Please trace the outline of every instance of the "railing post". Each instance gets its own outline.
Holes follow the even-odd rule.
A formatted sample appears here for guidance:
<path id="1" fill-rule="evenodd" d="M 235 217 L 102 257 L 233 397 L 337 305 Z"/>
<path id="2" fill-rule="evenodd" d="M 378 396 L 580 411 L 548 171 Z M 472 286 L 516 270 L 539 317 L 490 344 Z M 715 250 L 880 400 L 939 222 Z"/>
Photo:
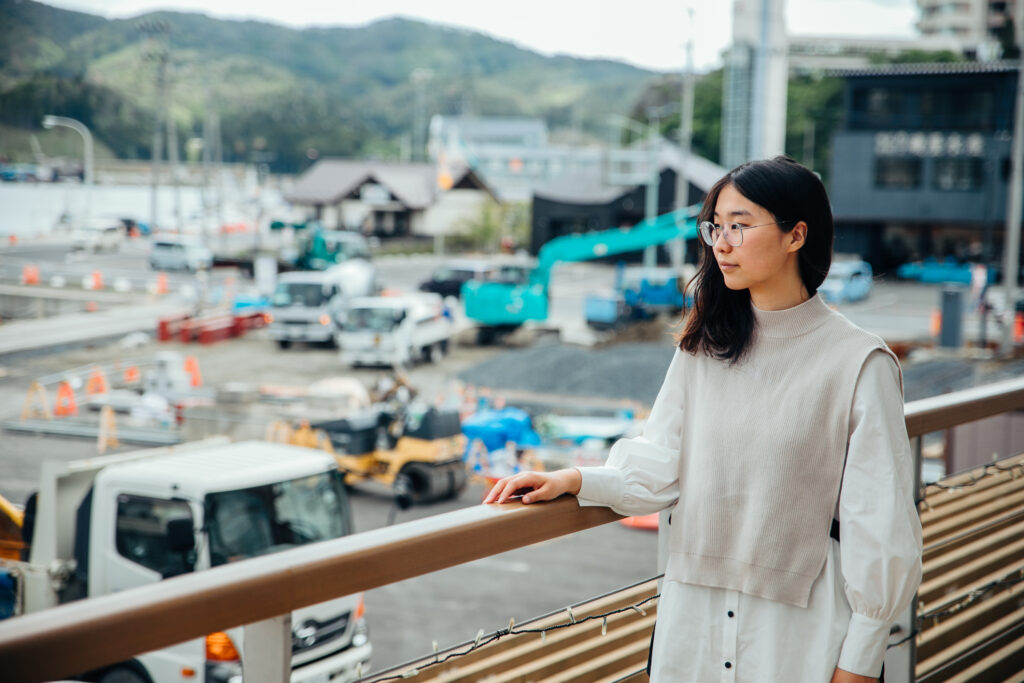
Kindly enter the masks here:
<path id="1" fill-rule="evenodd" d="M 243 680 L 247 683 L 288 683 L 291 676 L 291 655 L 292 645 L 291 614 L 289 613 L 246 625 L 243 632 L 243 654 L 242 658 Z"/>
<path id="2" fill-rule="evenodd" d="M 916 627 L 918 599 L 916 592 L 910 604 L 894 625 L 895 631 L 890 635 L 889 642 L 893 643 L 903 641 L 899 646 L 890 648 L 885 655 L 885 680 L 889 683 L 913 683 L 916 675 L 916 635 L 912 635 Z M 920 511 L 919 505 L 924 495 L 922 481 L 923 435 L 917 435 L 914 439 L 914 463 L 913 494 L 916 508 Z"/>

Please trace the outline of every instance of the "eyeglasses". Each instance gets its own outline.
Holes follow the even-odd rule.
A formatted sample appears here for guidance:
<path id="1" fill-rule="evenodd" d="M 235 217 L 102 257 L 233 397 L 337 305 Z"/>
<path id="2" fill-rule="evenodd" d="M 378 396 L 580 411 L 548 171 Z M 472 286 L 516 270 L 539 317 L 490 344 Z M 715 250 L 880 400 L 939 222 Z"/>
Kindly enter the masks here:
<path id="1" fill-rule="evenodd" d="M 719 237 L 724 234 L 726 242 L 732 246 L 737 247 L 742 245 L 743 241 L 743 232 L 749 229 L 771 225 L 780 225 L 793 222 L 793 220 L 785 220 L 751 226 L 746 226 L 734 223 L 734 224 L 723 226 L 716 225 L 710 221 L 704 221 L 700 223 L 699 228 L 702 237 L 706 244 L 713 247 Z"/>

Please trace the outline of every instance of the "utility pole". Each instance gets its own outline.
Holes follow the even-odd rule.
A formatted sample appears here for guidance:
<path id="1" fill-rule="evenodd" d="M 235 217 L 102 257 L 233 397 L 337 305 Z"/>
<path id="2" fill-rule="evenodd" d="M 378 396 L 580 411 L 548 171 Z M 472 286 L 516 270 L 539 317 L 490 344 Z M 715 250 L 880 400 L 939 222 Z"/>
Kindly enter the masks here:
<path id="1" fill-rule="evenodd" d="M 145 55 L 145 60 L 154 62 L 156 69 L 155 77 L 154 128 L 151 157 L 152 164 L 150 214 L 150 229 L 157 230 L 159 213 L 158 196 L 162 163 L 163 131 L 166 113 L 166 73 L 169 49 L 169 26 L 164 20 L 148 20 L 139 23 L 139 30 L 148 35 L 151 44 L 149 51 Z"/>
<path id="2" fill-rule="evenodd" d="M 1013 353 L 1014 340 L 1013 334 L 1019 263 L 1020 238 L 1022 214 L 1022 193 L 1024 189 L 1024 119 L 1024 71 L 1021 67 L 1024 62 L 1024 51 L 1018 57 L 1014 130 L 1012 144 L 1011 171 L 1005 231 L 1003 276 L 1007 318 L 1002 330 L 1000 349 L 1002 355 L 1007 356 Z M 1018 0 L 1015 4 L 1015 38 L 1018 48 L 1024 48 L 1024 0 Z"/>
<path id="3" fill-rule="evenodd" d="M 426 111 L 425 106 L 426 84 L 433 78 L 433 70 L 426 68 L 419 67 L 413 70 L 410 77 L 415 89 L 415 99 L 412 138 L 412 158 L 413 162 L 426 160 L 425 145 Z"/>
<path id="4" fill-rule="evenodd" d="M 645 220 L 653 224 L 658 215 L 660 187 L 660 166 L 657 145 L 658 130 L 660 126 L 659 118 L 655 115 L 654 122 L 650 121 L 652 112 L 649 109 L 648 114 L 647 132 L 649 177 L 645 193 Z M 643 265 L 645 269 L 651 269 L 657 266 L 657 246 L 653 245 L 645 248 L 643 254 Z"/>
<path id="5" fill-rule="evenodd" d="M 689 166 L 691 153 L 694 97 L 693 57 L 694 10 L 692 5 L 687 8 L 689 29 L 686 47 L 686 66 L 681 81 L 680 123 L 679 128 L 679 146 L 681 154 L 681 162 L 677 177 L 676 208 L 681 209 L 688 205 L 689 191 Z M 686 259 L 686 238 L 681 238 L 671 243 L 670 248 L 672 255 L 673 266 L 677 268 L 684 264 Z"/>
<path id="6" fill-rule="evenodd" d="M 168 159 L 170 168 L 173 191 L 175 226 L 179 232 L 182 228 L 180 184 L 180 176 L 178 142 L 176 125 L 173 117 L 170 112 L 166 112 Z"/>

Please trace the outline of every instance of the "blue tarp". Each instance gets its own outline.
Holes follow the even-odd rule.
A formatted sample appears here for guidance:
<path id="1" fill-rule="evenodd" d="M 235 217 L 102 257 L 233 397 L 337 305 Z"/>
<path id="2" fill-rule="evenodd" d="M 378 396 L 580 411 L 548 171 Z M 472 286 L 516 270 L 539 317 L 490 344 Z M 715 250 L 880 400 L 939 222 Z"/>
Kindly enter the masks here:
<path id="1" fill-rule="evenodd" d="M 462 421 L 462 430 L 469 444 L 478 439 L 486 446 L 488 452 L 504 448 L 509 440 L 520 447 L 540 446 L 540 437 L 532 427 L 529 414 L 518 408 L 509 407 L 499 410 L 487 409 L 476 412 Z"/>

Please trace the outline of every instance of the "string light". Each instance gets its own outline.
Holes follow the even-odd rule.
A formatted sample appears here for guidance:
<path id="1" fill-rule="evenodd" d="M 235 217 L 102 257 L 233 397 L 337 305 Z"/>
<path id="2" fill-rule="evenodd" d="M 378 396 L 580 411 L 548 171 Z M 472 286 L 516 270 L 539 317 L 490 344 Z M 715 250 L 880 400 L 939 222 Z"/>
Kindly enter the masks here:
<path id="1" fill-rule="evenodd" d="M 1024 461 L 1003 466 L 996 463 L 984 465 L 981 474 L 972 473 L 969 481 L 965 482 L 959 482 L 955 484 L 945 484 L 938 482 L 934 482 L 927 485 L 927 488 L 936 488 L 940 490 L 955 492 L 974 486 L 990 477 L 1005 473 L 1009 473 L 1011 481 L 1024 473 Z"/>
<path id="2" fill-rule="evenodd" d="M 928 611 L 920 611 L 916 619 L 916 625 L 907 636 L 887 646 L 887 650 L 897 647 L 917 636 L 924 630 L 924 624 L 931 619 L 932 627 L 939 624 L 943 618 L 956 614 L 968 608 L 989 598 L 991 593 L 1000 588 L 1009 588 L 1024 582 L 1024 569 L 1018 569 L 1001 578 L 979 587 L 962 596 L 941 605 Z"/>
<path id="3" fill-rule="evenodd" d="M 475 639 L 466 646 L 464 650 L 450 652 L 442 657 L 438 651 L 436 641 L 432 641 L 434 653 L 433 661 L 418 667 L 414 666 L 396 675 L 371 679 L 376 683 L 413 678 L 425 669 L 444 663 L 454 658 L 465 656 L 506 636 L 536 633 L 540 635 L 542 645 L 546 642 L 546 637 L 548 632 L 582 624 L 599 618 L 602 623 L 602 636 L 606 635 L 608 617 L 634 610 L 644 616 L 648 613 L 641 607 L 660 598 L 660 593 L 649 597 L 635 604 L 602 613 L 577 618 L 570 605 L 563 610 L 567 615 L 570 621 L 539 628 L 516 628 L 514 618 L 510 618 L 508 627 L 486 634 L 483 629 L 478 630 Z M 363 680 L 361 672 L 357 672 L 359 682 Z M 534 620 L 539 620 L 553 615 L 545 615 Z"/>

